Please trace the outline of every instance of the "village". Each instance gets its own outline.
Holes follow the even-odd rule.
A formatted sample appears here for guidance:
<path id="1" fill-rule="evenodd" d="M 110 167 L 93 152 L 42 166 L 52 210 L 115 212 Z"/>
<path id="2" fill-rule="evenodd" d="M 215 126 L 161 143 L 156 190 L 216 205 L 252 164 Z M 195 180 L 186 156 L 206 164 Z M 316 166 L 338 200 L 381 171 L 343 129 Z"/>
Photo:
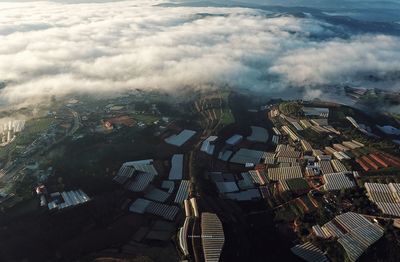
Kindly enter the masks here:
<path id="1" fill-rule="evenodd" d="M 388 240 L 398 240 L 400 209 L 400 162 L 397 129 L 391 124 L 375 124 L 351 108 L 334 103 L 318 101 L 273 101 L 249 105 L 244 96 L 226 91 L 216 94 L 197 94 L 191 102 L 168 108 L 155 95 L 153 101 L 142 102 L 139 98 L 125 97 L 93 103 L 72 99 L 58 112 L 65 112 L 65 117 L 60 118 L 60 113 L 51 113 L 58 123 L 52 125 L 52 130 L 62 127 L 66 128 L 63 136 L 52 138 L 52 146 L 44 146 L 48 151 L 39 157 L 32 153 L 20 173 L 24 174 L 23 179 L 37 177 L 28 184 L 35 190 L 24 197 L 30 201 L 30 212 L 40 213 L 37 219 L 62 222 L 85 230 L 84 234 L 74 237 L 64 230 L 58 232 L 67 243 L 54 249 L 69 257 L 68 250 L 79 248 L 78 255 L 95 259 L 99 257 L 148 257 L 156 261 L 162 257 L 169 261 L 230 261 L 248 258 L 257 262 L 263 255 L 262 249 L 255 248 L 264 242 L 272 246 L 276 255 L 288 259 L 302 259 L 308 261 L 355 261 L 374 254 L 377 245 L 392 247 Z M 113 236 L 100 243 L 97 238 L 103 234 Z M 3 193 L 2 198 L 5 204 L 11 196 Z M 100 220 L 92 216 L 99 212 L 105 217 Z M 47 230 L 51 236 L 55 229 L 51 225 Z M 64 220 L 78 213 L 80 218 Z M 15 195 L 22 204 L 27 200 Z M 110 225 L 103 230 L 99 223 Z M 50 239 L 43 237 L 42 242 L 47 243 Z M 12 244 L 12 238 L 2 245 Z M 73 159 L 77 151 L 80 159 Z M 13 207 L 4 205 L 4 211 Z"/>

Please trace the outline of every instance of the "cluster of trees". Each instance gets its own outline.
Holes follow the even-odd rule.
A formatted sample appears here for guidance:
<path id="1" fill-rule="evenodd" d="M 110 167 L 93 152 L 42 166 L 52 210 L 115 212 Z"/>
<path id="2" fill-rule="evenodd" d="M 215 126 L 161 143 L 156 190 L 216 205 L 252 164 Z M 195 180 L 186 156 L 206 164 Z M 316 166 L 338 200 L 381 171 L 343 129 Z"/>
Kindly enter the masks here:
<path id="1" fill-rule="evenodd" d="M 282 113 L 286 115 L 301 116 L 303 115 L 302 107 L 299 103 L 295 102 L 284 102 L 280 104 L 279 105 L 279 109 Z"/>

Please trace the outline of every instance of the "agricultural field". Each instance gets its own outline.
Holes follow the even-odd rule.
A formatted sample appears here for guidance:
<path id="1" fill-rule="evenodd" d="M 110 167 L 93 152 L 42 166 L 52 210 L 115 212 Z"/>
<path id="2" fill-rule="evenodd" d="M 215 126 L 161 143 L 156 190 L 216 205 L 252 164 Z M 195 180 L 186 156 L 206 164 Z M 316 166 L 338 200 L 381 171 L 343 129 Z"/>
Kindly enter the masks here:
<path id="1" fill-rule="evenodd" d="M 292 221 L 298 217 L 298 215 L 300 212 L 295 206 L 291 205 L 285 205 L 278 210 L 276 211 L 274 220 L 277 221 L 281 221 L 288 222 Z"/>
<path id="2" fill-rule="evenodd" d="M 151 125 L 152 124 L 156 121 L 160 119 L 160 117 L 158 116 L 147 114 L 135 114 L 131 116 L 138 122 L 142 122 L 147 125 Z"/>
<path id="3" fill-rule="evenodd" d="M 37 138 L 37 136 L 44 132 L 54 121 L 54 119 L 50 117 L 43 117 L 45 118 L 40 118 L 29 120 L 26 123 L 25 128 L 17 137 L 15 141 L 16 145 L 27 145 Z"/>
<path id="4" fill-rule="evenodd" d="M 221 124 L 224 126 L 234 123 L 235 121 L 234 117 L 230 109 L 226 108 L 222 110 L 221 119 Z"/>
<path id="5" fill-rule="evenodd" d="M 302 107 L 299 103 L 295 102 L 284 102 L 279 104 L 279 109 L 282 113 L 286 115 L 299 116 L 303 115 Z"/>

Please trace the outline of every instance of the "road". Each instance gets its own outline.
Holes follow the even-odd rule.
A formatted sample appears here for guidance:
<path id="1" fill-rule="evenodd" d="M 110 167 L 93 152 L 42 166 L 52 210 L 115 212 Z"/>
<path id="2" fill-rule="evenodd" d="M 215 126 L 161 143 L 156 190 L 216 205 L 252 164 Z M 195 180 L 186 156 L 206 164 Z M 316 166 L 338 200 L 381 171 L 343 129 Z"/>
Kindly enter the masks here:
<path id="1" fill-rule="evenodd" d="M 218 119 L 216 112 L 214 108 L 210 109 L 205 109 L 205 106 L 208 99 L 214 99 L 217 97 L 214 96 L 210 97 L 205 97 L 199 100 L 199 102 L 196 100 L 194 105 L 197 111 L 202 117 L 202 123 L 204 127 L 199 139 L 196 143 L 193 148 L 189 153 L 188 168 L 188 174 L 190 179 L 192 183 L 190 195 L 197 198 L 199 201 L 201 198 L 201 194 L 196 189 L 196 182 L 195 169 L 197 161 L 197 154 L 200 150 L 201 145 L 204 139 L 211 135 L 216 131 L 219 126 L 221 122 L 221 117 L 223 113 L 222 107 L 220 106 L 220 110 L 221 112 Z M 201 238 L 198 237 L 192 237 L 191 242 L 193 258 L 195 262 L 199 262 L 203 260 L 202 259 Z M 192 224 L 191 233 L 194 236 L 201 235 L 200 224 L 200 218 L 195 218 Z M 221 94 L 217 96 L 220 101 L 220 105 L 222 105 L 222 99 Z"/>
<path id="2" fill-rule="evenodd" d="M 66 136 L 71 136 L 79 129 L 80 125 L 80 116 L 78 112 L 69 107 L 66 107 L 71 113 L 72 114 L 74 119 L 73 121 L 73 125 L 71 129 L 69 131 Z"/>

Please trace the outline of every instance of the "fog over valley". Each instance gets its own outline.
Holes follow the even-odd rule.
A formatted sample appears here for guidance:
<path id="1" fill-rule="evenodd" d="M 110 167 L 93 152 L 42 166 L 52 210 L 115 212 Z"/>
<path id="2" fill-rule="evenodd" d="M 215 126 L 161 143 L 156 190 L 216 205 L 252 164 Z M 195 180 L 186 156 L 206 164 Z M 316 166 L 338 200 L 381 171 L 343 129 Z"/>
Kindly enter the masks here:
<path id="1" fill-rule="evenodd" d="M 326 90 L 335 93 L 337 87 L 346 85 L 371 88 L 375 87 L 387 90 L 399 90 L 400 68 L 400 25 L 392 21 L 363 21 L 358 17 L 343 17 L 341 6 L 338 17 L 311 8 L 313 1 L 303 1 L 309 12 L 305 8 L 293 9 L 294 2 L 287 2 L 285 7 L 273 7 L 277 1 L 267 1 L 265 6 L 256 5 L 256 1 L 226 4 L 222 1 L 207 2 L 179 1 L 172 2 L 156 1 L 20 1 L 8 2 L 0 1 L 0 78 L 2 82 L 0 102 L 2 106 L 37 102 L 52 95 L 60 97 L 76 94 L 103 95 L 114 95 L 137 89 L 168 91 L 199 89 L 227 85 L 233 88 L 254 90 L 268 94 L 290 93 L 294 91 L 307 98 L 320 97 Z M 376 1 L 363 1 L 361 8 L 374 10 Z M 353 1 L 342 1 L 344 6 L 355 6 Z M 398 7 L 398 1 L 388 2 L 392 9 Z M 345 24 L 350 18 L 358 23 Z M 332 11 L 332 6 L 327 3 L 326 8 Z"/>

